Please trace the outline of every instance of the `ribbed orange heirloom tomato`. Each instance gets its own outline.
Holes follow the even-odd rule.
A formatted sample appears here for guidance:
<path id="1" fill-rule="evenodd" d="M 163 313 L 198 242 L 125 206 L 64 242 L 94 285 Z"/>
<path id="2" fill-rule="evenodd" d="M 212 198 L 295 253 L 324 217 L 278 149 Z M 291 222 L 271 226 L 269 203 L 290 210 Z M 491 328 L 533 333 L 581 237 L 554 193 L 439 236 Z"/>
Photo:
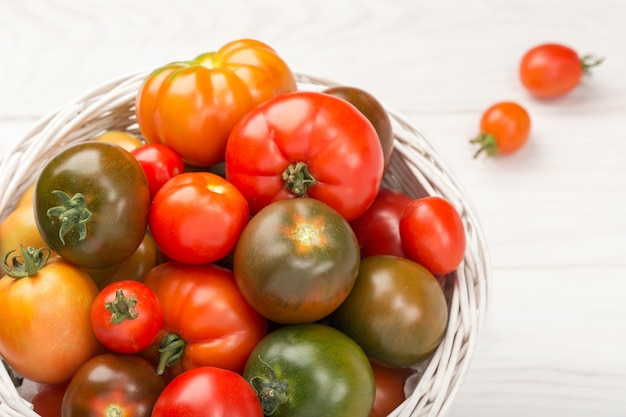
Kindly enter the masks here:
<path id="1" fill-rule="evenodd" d="M 215 52 L 204 53 L 189 61 L 174 62 L 157 69 L 148 76 L 141 87 L 136 99 L 136 114 L 141 133 L 149 143 L 163 143 L 178 152 L 188 164 L 199 166 L 209 166 L 223 161 L 226 142 L 231 129 L 243 115 L 257 105 L 280 94 L 296 90 L 296 81 L 290 69 L 283 59 L 268 44 L 252 39 L 242 39 L 228 43 Z"/>
<path id="2" fill-rule="evenodd" d="M 474 155 L 474 158 L 478 157 L 483 151 L 490 157 L 509 154 L 517 151 L 525 145 L 530 135 L 531 121 L 529 114 L 524 107 L 514 102 L 505 101 L 492 104 L 483 114 L 480 121 L 480 133 L 474 138 L 470 142 L 474 144 L 478 144 L 480 147 Z"/>

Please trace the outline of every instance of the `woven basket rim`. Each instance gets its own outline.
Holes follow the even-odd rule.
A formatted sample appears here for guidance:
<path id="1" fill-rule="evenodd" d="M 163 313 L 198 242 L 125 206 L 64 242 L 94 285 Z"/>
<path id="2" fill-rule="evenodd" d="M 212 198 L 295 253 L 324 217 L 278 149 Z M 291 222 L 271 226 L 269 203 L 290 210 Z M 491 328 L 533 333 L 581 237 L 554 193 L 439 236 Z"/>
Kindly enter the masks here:
<path id="1" fill-rule="evenodd" d="M 464 260 L 454 275 L 449 301 L 450 311 L 448 329 L 443 341 L 432 356 L 417 367 L 419 375 L 415 382 L 412 393 L 403 404 L 389 416 L 396 417 L 438 417 L 446 414 L 467 371 L 486 314 L 490 296 L 491 271 L 487 244 L 472 202 L 464 188 L 435 144 L 420 130 L 401 114 L 383 103 L 391 119 L 394 132 L 394 150 L 392 162 L 382 185 L 400 189 L 415 197 L 426 195 L 437 195 L 448 199 L 459 212 L 466 228 L 467 248 Z M 4 219 L 14 207 L 20 195 L 34 180 L 38 171 L 55 150 L 68 144 L 92 138 L 99 132 L 120 127 L 138 132 L 133 112 L 134 98 L 140 84 L 150 72 L 150 69 L 126 74 L 98 85 L 69 103 L 41 118 L 28 133 L 0 157 L 0 186 L 5 191 L 0 198 L 0 219 Z M 0 414 L 38 417 L 30 403 L 23 399 L 13 385 L 4 367 L 0 366 Z M 346 85 L 330 79 L 295 71 L 299 89 L 318 90 L 337 85 Z"/>

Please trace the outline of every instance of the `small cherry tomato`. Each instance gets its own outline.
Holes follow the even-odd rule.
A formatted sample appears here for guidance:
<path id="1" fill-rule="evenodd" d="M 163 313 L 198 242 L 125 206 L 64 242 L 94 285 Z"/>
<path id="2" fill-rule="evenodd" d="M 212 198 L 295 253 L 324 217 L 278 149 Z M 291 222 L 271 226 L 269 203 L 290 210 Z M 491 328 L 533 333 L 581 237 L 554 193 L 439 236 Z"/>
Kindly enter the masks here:
<path id="1" fill-rule="evenodd" d="M 91 310 L 91 322 L 95 335 L 102 344 L 114 352 L 128 354 L 137 353 L 145 349 L 153 343 L 163 326 L 164 319 L 159 300 L 153 291 L 142 282 L 128 280 L 111 283 L 100 291 L 93 302 Z"/>
<path id="2" fill-rule="evenodd" d="M 400 219 L 400 232 L 403 248 L 408 257 L 426 268 L 435 275 L 450 273 L 456 269 L 464 257 L 466 246 L 466 239 L 464 225 L 460 216 L 454 207 L 446 200 L 440 197 L 430 196 L 414 200 L 406 206 Z"/>
<path id="3" fill-rule="evenodd" d="M 98 136 L 93 140 L 100 141 L 110 143 L 117 145 L 130 152 L 134 149 L 141 146 L 143 143 L 139 137 L 131 133 L 126 131 L 110 130 Z"/>
<path id="4" fill-rule="evenodd" d="M 470 142 L 481 145 L 478 151 L 474 154 L 474 158 L 484 151 L 490 157 L 512 153 L 523 147 L 527 141 L 530 134 L 531 122 L 528 112 L 520 105 L 514 102 L 498 102 L 490 107 L 484 112 L 480 121 L 480 133 Z"/>
<path id="5" fill-rule="evenodd" d="M 229 370 L 215 367 L 204 366 L 189 370 L 173 379 L 163 391 L 156 402 L 151 417 L 191 416 L 198 417 L 215 417 L 219 416 L 240 417 L 263 417 L 263 412 L 260 401 L 249 383 L 239 374 Z"/>
<path id="6" fill-rule="evenodd" d="M 199 171 L 179 174 L 162 186 L 153 200 L 149 215 L 149 227 L 156 245 L 167 258 L 175 261 L 192 264 L 204 264 L 216 261 L 228 255 L 234 247 L 241 232 L 249 218 L 248 204 L 245 198 L 230 182 L 212 173 Z"/>
<path id="7" fill-rule="evenodd" d="M 590 75 L 590 69 L 600 64 L 604 59 L 588 55 L 579 57 L 576 51 L 569 47 L 555 43 L 545 43 L 532 48 L 523 55 L 519 65 L 519 77 L 524 87 L 533 95 L 540 98 L 554 98 L 567 94 L 579 85 L 584 75 Z"/>
<path id="8" fill-rule="evenodd" d="M 153 199 L 155 194 L 162 186 L 166 182 L 173 177 L 184 172 L 184 164 L 181 156 L 171 148 L 165 145 L 157 143 L 150 143 L 138 147 L 130 152 L 136 158 L 143 169 L 149 185 L 151 199 Z"/>
<path id="9" fill-rule="evenodd" d="M 406 399 L 405 388 L 406 382 L 408 378 L 417 372 L 414 368 L 394 368 L 383 366 L 372 361 L 370 364 L 372 368 L 376 385 L 376 392 L 374 404 L 371 412 L 370 417 L 386 417 Z"/>

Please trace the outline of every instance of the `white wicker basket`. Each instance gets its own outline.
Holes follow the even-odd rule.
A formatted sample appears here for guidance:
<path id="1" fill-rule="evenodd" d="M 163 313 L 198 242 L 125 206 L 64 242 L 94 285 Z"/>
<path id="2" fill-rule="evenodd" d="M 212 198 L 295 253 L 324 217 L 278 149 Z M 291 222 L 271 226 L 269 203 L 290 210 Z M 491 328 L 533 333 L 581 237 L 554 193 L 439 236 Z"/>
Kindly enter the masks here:
<path id="1" fill-rule="evenodd" d="M 389 416 L 396 417 L 440 417 L 445 415 L 467 370 L 486 313 L 491 277 L 487 248 L 483 234 L 468 196 L 434 145 L 418 130 L 395 111 L 387 109 L 393 124 L 395 141 L 392 163 L 384 179 L 384 184 L 403 191 L 413 197 L 436 195 L 444 197 L 454 205 L 460 214 L 466 227 L 467 248 L 464 260 L 457 271 L 447 294 L 450 308 L 449 325 L 444 340 L 430 359 L 419 367 L 409 398 Z M 114 129 L 138 133 L 134 112 L 134 98 L 148 71 L 121 77 L 98 87 L 41 120 L 27 135 L 0 159 L 0 219 L 4 219 L 14 207 L 22 193 L 32 183 L 45 163 L 63 145 L 91 139 L 107 130 Z M 29 403 L 20 396 L 4 367 L 0 365 L 0 415 L 38 417 Z M 338 84 L 320 78 L 296 73 L 299 89 L 319 90 Z"/>

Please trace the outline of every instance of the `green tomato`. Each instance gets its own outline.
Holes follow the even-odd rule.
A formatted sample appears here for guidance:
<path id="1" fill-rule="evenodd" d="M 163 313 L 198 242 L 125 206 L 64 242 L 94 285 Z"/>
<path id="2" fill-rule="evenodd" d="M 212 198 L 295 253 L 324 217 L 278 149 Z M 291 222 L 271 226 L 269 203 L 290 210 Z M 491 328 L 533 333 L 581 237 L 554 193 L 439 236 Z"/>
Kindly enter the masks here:
<path id="1" fill-rule="evenodd" d="M 371 366 L 362 349 L 351 339 L 336 329 L 320 324 L 301 324 L 282 327 L 266 336 L 256 347 L 250 355 L 243 374 L 255 390 L 262 404 L 264 413 L 273 417 L 369 417 L 375 397 L 375 381 Z"/>
<path id="2" fill-rule="evenodd" d="M 437 279 L 427 269 L 413 261 L 403 258 L 385 255 L 364 258 L 361 262 L 358 276 L 352 291 L 343 304 L 330 315 L 329 321 L 332 326 L 337 328 L 352 338 L 360 345 L 371 360 L 385 366 L 394 367 L 406 367 L 415 365 L 429 356 L 437 347 L 445 334 L 448 318 L 448 308 L 444 293 Z"/>
<path id="3" fill-rule="evenodd" d="M 49 160 L 38 177 L 35 185 L 34 208 L 37 226 L 43 238 L 50 248 L 67 260 L 77 265 L 89 268 L 105 268 L 124 261 L 137 249 L 146 234 L 150 199 L 148 184 L 140 164 L 129 152 L 118 146 L 100 141 L 78 143 L 64 149 Z"/>

